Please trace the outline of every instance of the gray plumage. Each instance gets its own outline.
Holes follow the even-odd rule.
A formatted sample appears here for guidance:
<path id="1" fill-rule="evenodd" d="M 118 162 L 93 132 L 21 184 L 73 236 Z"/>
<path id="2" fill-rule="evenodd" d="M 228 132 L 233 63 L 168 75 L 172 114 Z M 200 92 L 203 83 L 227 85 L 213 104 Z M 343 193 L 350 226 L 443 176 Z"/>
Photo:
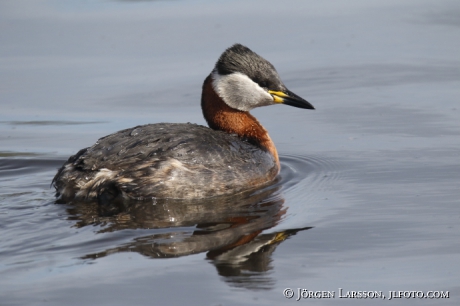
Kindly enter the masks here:
<path id="1" fill-rule="evenodd" d="M 162 123 L 139 126 L 123 130 L 100 139 L 91 147 L 81 150 L 67 161 L 55 176 L 53 183 L 61 199 L 88 199 L 111 195 L 134 199 L 163 198 L 194 198 L 207 197 L 238 192 L 269 182 L 278 171 L 273 156 L 267 152 L 234 136 L 202 126 L 191 124 L 179 124 Z"/>

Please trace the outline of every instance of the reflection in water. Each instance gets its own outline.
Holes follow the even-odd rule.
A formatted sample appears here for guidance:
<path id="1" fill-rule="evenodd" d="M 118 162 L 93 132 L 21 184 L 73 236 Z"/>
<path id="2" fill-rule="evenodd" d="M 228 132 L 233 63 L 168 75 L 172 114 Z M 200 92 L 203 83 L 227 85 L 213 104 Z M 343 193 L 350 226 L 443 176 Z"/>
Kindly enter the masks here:
<path id="1" fill-rule="evenodd" d="M 223 250 L 210 251 L 207 255 L 216 267 L 218 271 L 219 275 L 223 276 L 226 282 L 235 287 L 241 287 L 253 290 L 258 289 L 272 289 L 274 286 L 274 280 L 269 276 L 268 272 L 273 268 L 271 265 L 271 255 L 279 244 L 290 236 L 295 234 L 299 231 L 309 229 L 312 227 L 288 230 L 280 232 L 259 235 L 244 244 Z"/>
<path id="2" fill-rule="evenodd" d="M 269 289 L 274 284 L 268 273 L 272 268 L 270 257 L 277 246 L 288 237 L 305 228 L 266 234 L 260 234 L 265 230 L 277 225 L 286 211 L 284 200 L 279 191 L 281 187 L 278 182 L 262 190 L 244 193 L 237 195 L 198 200 L 200 201 L 161 199 L 149 201 L 136 201 L 103 207 L 97 203 L 77 203 L 68 209 L 70 219 L 78 221 L 75 226 L 80 227 L 91 225 L 101 225 L 100 233 L 113 232 L 134 229 L 143 229 L 142 233 L 148 232 L 148 235 L 137 237 L 128 243 L 124 243 L 101 252 L 85 255 L 82 259 L 94 259 L 120 252 L 136 252 L 151 258 L 170 258 L 205 252 L 209 261 L 215 265 L 219 273 L 230 285 L 254 289 Z"/>

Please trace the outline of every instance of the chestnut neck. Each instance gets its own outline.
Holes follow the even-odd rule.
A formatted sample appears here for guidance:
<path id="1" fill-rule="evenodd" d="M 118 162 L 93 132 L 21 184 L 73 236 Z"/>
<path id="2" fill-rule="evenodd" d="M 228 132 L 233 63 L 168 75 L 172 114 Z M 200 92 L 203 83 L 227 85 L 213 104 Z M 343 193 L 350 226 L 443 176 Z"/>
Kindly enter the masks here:
<path id="1" fill-rule="evenodd" d="M 215 91 L 212 85 L 212 78 L 210 74 L 204 82 L 203 86 L 201 104 L 203 115 L 210 128 L 223 131 L 232 134 L 236 134 L 242 139 L 262 149 L 271 153 L 279 167 L 279 159 L 276 147 L 264 127 L 260 124 L 256 118 L 247 112 L 231 108 L 221 99 Z"/>

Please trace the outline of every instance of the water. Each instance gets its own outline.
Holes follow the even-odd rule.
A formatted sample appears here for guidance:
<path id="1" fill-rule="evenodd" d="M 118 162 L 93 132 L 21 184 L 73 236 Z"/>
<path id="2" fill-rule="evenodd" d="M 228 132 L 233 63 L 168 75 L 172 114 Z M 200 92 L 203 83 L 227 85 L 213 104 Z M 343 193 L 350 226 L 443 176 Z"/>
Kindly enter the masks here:
<path id="1" fill-rule="evenodd" d="M 417 305 L 458 305 L 460 293 L 460 202 L 460 63 L 459 59 L 460 7 L 456 1 L 354 1 L 350 2 L 270 1 L 87 1 L 3 1 L 0 5 L 0 223 L 0 305 L 128 305 L 291 305 L 297 298 L 297 289 L 335 291 L 336 298 L 315 300 L 319 304 L 356 304 L 356 299 L 338 297 L 339 289 L 383 291 L 387 299 L 373 299 L 372 304 Z M 106 215 L 94 203 L 56 204 L 50 183 L 58 167 L 73 153 L 112 132 L 140 124 L 160 122 L 190 122 L 205 124 L 199 108 L 201 85 L 222 51 L 236 41 L 247 45 L 273 63 L 288 87 L 318 108 L 314 112 L 277 105 L 253 111 L 268 130 L 281 155 L 282 173 L 276 184 L 257 193 L 186 205 L 172 201 L 143 203 Z M 389 299 L 390 290 L 449 291 L 449 299 Z M 283 297 L 284 288 L 293 288 L 295 295 L 291 300 Z"/>

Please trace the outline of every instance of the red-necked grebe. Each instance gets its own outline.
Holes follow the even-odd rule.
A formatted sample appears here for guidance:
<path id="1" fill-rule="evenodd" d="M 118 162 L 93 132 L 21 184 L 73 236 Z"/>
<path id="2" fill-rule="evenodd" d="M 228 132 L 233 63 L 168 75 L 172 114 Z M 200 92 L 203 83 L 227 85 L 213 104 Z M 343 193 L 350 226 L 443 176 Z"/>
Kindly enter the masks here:
<path id="1" fill-rule="evenodd" d="M 209 197 L 240 192 L 266 184 L 274 180 L 280 169 L 278 154 L 274 144 L 265 129 L 249 112 L 253 108 L 267 105 L 284 104 L 307 109 L 315 109 L 311 104 L 288 90 L 281 80 L 273 65 L 243 45 L 235 44 L 221 55 L 212 71 L 203 84 L 201 103 L 203 114 L 210 128 L 193 124 L 180 124 L 162 123 L 145 125 L 123 130 L 99 139 L 93 146 L 81 150 L 75 155 L 71 156 L 59 170 L 53 180 L 57 196 L 68 201 L 73 199 L 86 200 L 119 197 L 130 199 L 168 198 L 185 199 Z"/>

